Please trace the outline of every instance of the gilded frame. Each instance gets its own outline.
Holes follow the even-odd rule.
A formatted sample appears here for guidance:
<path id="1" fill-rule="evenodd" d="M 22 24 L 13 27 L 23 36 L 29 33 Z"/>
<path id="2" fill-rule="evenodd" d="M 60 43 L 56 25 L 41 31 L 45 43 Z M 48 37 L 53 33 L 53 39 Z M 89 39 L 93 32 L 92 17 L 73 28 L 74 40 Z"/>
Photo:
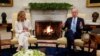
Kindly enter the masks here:
<path id="1" fill-rule="evenodd" d="M 3 1 L 5 0 L 0 0 L 0 7 L 12 7 L 13 5 L 13 0 L 7 0 Z"/>
<path id="2" fill-rule="evenodd" d="M 86 0 L 86 6 L 89 7 L 100 7 L 100 0 Z"/>

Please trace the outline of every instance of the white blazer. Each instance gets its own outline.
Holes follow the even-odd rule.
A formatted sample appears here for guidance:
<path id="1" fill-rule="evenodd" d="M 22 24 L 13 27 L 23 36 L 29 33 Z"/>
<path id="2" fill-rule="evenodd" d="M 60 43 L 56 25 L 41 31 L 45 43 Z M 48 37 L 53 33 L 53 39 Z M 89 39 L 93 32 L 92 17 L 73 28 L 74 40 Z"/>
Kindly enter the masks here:
<path id="1" fill-rule="evenodd" d="M 15 34 L 16 32 L 15 36 L 18 37 L 20 33 L 21 34 L 23 30 L 23 25 L 29 29 L 30 30 L 32 30 L 32 26 L 30 20 L 27 19 L 23 22 L 18 21 L 20 22 L 16 21 L 15 22 Z"/>

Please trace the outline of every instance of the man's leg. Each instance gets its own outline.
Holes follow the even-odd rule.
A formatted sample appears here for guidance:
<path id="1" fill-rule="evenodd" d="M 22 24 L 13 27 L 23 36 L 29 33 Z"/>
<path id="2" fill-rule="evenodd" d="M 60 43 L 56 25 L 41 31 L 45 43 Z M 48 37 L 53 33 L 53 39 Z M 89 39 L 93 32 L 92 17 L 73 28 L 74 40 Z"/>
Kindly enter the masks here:
<path id="1" fill-rule="evenodd" d="M 74 46 L 74 35 L 72 30 L 68 30 L 65 34 L 65 37 L 67 37 L 67 44 L 68 42 L 66 49 L 67 47 L 68 53 L 71 53 L 72 49 L 71 51 L 71 46 Z"/>

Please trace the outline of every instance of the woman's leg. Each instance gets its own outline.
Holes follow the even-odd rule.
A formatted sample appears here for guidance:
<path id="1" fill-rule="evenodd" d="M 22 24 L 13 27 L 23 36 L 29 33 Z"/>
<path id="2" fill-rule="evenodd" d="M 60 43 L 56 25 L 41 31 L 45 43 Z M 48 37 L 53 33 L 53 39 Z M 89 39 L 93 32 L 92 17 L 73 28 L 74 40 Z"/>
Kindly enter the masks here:
<path id="1" fill-rule="evenodd" d="M 23 47 L 26 51 L 27 50 L 29 45 L 28 40 L 28 36 L 24 36 L 24 43 Z"/>
<path id="2" fill-rule="evenodd" d="M 28 42 L 29 32 L 24 32 L 20 34 L 18 40 L 19 45 L 17 50 L 21 50 L 19 49 L 24 48 L 26 51 L 28 48 L 28 44 L 29 46 Z"/>
<path id="3" fill-rule="evenodd" d="M 22 47 L 23 46 L 18 45 L 18 47 L 16 51 L 20 51 Z"/>
<path id="4" fill-rule="evenodd" d="M 23 47 L 24 43 L 23 44 L 24 37 L 24 33 L 20 33 L 22 34 L 19 34 L 18 41 L 19 45 L 18 43 L 18 47 L 16 51 L 22 50 L 20 49 Z"/>

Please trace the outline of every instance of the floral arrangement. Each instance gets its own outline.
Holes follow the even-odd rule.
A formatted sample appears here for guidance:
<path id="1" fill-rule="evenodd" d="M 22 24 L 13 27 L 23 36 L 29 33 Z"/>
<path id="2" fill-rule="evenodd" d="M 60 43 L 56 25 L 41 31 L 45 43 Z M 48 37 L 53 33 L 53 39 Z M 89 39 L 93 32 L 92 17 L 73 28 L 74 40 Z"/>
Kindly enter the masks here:
<path id="1" fill-rule="evenodd" d="M 14 54 L 13 56 L 44 56 L 46 55 L 42 52 L 38 50 L 30 50 L 32 49 L 28 50 L 24 51 L 26 50 L 22 50 Z"/>

